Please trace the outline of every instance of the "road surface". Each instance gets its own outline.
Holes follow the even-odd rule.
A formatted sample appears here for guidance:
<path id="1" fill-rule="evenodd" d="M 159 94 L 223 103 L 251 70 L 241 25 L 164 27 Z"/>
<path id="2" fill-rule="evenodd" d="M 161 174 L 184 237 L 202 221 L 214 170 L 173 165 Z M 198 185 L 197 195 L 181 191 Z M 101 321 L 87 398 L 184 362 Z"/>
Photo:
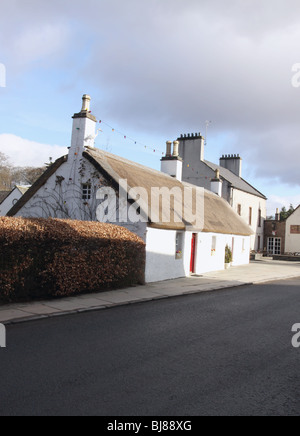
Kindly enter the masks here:
<path id="1" fill-rule="evenodd" d="M 7 327 L 7 349 L 0 349 L 0 415 L 67 415 L 138 416 L 251 415 L 300 415 L 300 350 L 292 347 L 292 326 L 300 321 L 300 278 L 287 281 L 245 287 L 120 307 L 108 310 L 20 324 Z"/>

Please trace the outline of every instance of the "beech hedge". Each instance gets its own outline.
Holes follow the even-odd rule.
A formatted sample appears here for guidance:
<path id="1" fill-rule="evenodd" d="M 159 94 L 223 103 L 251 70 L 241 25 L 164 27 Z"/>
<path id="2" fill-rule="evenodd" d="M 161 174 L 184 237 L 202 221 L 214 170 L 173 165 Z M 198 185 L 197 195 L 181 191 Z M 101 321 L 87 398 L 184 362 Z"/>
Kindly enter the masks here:
<path id="1" fill-rule="evenodd" d="M 29 219 L 0 217 L 0 300 L 4 302 L 27 301 L 25 300 L 77 295 L 81 293 L 96 292 L 144 283 L 145 261 L 145 245 L 142 239 L 122 227 L 102 223 L 52 219 Z"/>

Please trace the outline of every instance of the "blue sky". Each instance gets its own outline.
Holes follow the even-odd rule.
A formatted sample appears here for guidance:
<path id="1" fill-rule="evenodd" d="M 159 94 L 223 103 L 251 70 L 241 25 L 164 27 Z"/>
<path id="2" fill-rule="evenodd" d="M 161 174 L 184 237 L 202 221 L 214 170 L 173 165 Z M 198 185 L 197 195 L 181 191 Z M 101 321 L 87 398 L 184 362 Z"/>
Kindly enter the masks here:
<path id="1" fill-rule="evenodd" d="M 6 88 L 0 88 L 0 149 L 17 165 L 41 165 L 51 157 L 58 158 L 70 144 L 72 114 L 80 110 L 82 94 L 87 93 L 92 96 L 92 108 L 95 116 L 139 143 L 147 144 L 155 153 L 115 133 L 104 124 L 96 142 L 97 146 L 149 166 L 159 169 L 161 153 L 167 140 L 175 140 L 181 133 L 200 132 L 205 133 L 205 120 L 212 120 L 208 136 L 205 158 L 216 163 L 222 154 L 239 153 L 243 159 L 243 177 L 270 198 L 269 213 L 274 213 L 275 208 L 291 203 L 300 204 L 299 162 L 300 158 L 300 88 L 292 87 L 292 66 L 300 61 L 299 42 L 300 36 L 300 3 L 295 0 L 276 1 L 238 0 L 148 0 L 144 2 L 136 0 L 72 0 L 46 2 L 39 0 L 12 0 L 1 6 L 0 62 L 6 66 Z"/>

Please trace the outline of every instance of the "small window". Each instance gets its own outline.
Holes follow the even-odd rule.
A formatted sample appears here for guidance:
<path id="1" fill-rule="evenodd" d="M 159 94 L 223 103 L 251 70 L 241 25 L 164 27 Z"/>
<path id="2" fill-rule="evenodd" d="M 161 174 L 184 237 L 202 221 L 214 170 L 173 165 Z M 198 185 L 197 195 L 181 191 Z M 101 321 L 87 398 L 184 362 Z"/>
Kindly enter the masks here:
<path id="1" fill-rule="evenodd" d="M 211 253 L 212 256 L 216 254 L 217 244 L 217 238 L 216 236 L 212 236 L 212 240 Z"/>
<path id="2" fill-rule="evenodd" d="M 262 226 L 262 213 L 261 209 L 259 209 L 258 214 L 258 227 L 261 228 Z"/>
<path id="3" fill-rule="evenodd" d="M 85 200 L 90 200 L 91 198 L 91 185 L 89 184 L 83 184 L 82 187 L 82 199 Z"/>
<path id="4" fill-rule="evenodd" d="M 181 259 L 183 255 L 183 233 L 179 232 L 177 232 L 176 237 L 176 259 Z"/>
<path id="5" fill-rule="evenodd" d="M 250 207 L 249 210 L 249 226 L 252 226 L 252 207 Z"/>
<path id="6" fill-rule="evenodd" d="M 237 211 L 239 216 L 242 216 L 242 205 L 240 204 L 238 204 Z"/>

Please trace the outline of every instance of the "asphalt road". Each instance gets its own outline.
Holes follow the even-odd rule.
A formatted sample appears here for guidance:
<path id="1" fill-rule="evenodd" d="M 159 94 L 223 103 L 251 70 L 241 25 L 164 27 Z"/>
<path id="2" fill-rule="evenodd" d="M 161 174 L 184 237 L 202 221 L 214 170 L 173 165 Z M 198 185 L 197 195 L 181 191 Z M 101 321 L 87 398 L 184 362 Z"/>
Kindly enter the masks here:
<path id="1" fill-rule="evenodd" d="M 7 327 L 7 349 L 0 349 L 0 415 L 52 415 L 153 416 L 236 415 L 300 415 L 300 349 L 294 349 L 291 344 L 293 324 L 300 323 L 300 279 L 257 286 L 246 287 L 127 306 L 96 312 L 16 325 Z"/>

